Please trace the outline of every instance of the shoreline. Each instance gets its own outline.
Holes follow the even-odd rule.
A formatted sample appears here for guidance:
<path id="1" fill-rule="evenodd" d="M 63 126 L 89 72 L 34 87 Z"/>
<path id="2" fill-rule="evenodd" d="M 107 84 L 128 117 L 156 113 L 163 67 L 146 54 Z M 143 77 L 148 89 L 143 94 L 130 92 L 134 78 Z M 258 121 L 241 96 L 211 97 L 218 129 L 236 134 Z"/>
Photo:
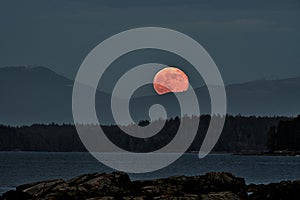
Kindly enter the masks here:
<path id="1" fill-rule="evenodd" d="M 297 152 L 291 151 L 260 151 L 251 151 L 247 152 L 212 152 L 208 154 L 211 155 L 222 155 L 222 154 L 238 156 L 291 156 L 300 157 L 300 152 L 296 151 Z M 15 151 L 0 151 L 0 153 L 55 153 L 86 153 L 90 154 L 90 152 L 86 151 L 29 151 L 17 150 Z M 199 154 L 199 152 L 197 151 L 188 151 L 183 154 Z M 167 154 L 182 154 L 179 152 L 164 152 Z M 99 152 L 102 153 L 106 154 L 115 153 L 121 153 L 119 152 Z M 97 152 L 92 152 L 95 153 L 99 153 Z"/>
<path id="2" fill-rule="evenodd" d="M 270 151 L 254 152 L 237 152 L 232 154 L 232 155 L 249 156 L 296 156 L 296 157 L 300 156 L 300 152 L 298 151 L 292 151 L 280 150 L 278 151 Z"/>
<path id="3" fill-rule="evenodd" d="M 239 177 L 227 172 L 209 172 L 203 175 L 191 176 L 173 176 L 166 178 L 146 180 L 138 180 L 132 181 L 127 173 L 120 172 L 114 172 L 110 173 L 100 173 L 86 174 L 75 177 L 68 180 L 58 179 L 25 184 L 18 186 L 13 190 L 6 192 L 0 196 L 0 200 L 8 200 L 21 199 L 25 200 L 44 199 L 54 200 L 65 199 L 91 199 L 95 200 L 122 199 L 126 200 L 133 199 L 143 200 L 150 199 L 204 199 L 208 200 L 212 199 L 235 200 L 271 200 L 275 198 L 285 200 L 300 199 L 300 180 L 296 181 L 282 181 L 277 183 L 261 184 L 246 184 L 244 178 Z"/>

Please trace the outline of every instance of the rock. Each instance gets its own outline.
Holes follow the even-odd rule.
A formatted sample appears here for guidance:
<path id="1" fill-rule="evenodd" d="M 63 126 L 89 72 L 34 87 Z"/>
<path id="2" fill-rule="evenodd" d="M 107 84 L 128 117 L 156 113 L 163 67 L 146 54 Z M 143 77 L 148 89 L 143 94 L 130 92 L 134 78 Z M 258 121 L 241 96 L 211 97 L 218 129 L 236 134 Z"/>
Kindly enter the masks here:
<path id="1" fill-rule="evenodd" d="M 28 200 L 32 198 L 32 196 L 26 193 L 18 191 L 14 191 L 12 190 L 10 191 L 9 191 L 4 194 L 3 195 L 0 199 L 1 200 L 20 200 L 18 199 L 23 200 Z"/>
<path id="2" fill-rule="evenodd" d="M 161 199 L 187 200 L 210 199 L 230 200 L 241 199 L 246 199 L 247 197 L 246 187 L 244 179 L 236 177 L 229 173 L 214 172 L 208 173 L 202 176 L 194 176 L 190 177 L 184 176 L 176 176 L 162 179 L 141 181 L 134 181 L 132 182 L 127 174 L 118 172 L 108 174 L 104 173 L 98 173 L 82 175 L 66 181 L 61 179 L 54 180 L 22 185 L 16 188 L 16 191 L 11 191 L 4 194 L 2 198 L 6 200 L 19 199 L 14 197 L 25 197 L 20 199 L 26 199 L 38 200 L 42 199 L 53 200 L 86 199 L 93 200 L 125 200 L 129 199 L 138 200 Z"/>
<path id="3" fill-rule="evenodd" d="M 289 181 L 283 181 L 279 183 L 273 183 L 266 185 L 260 185 L 256 187 L 253 193 L 249 195 L 249 199 L 252 200 L 262 200 L 260 199 L 267 200 L 299 200 L 300 198 L 300 181 L 293 181 L 295 182 Z"/>
<path id="4" fill-rule="evenodd" d="M 202 176 L 196 176 L 192 177 L 182 176 L 177 176 L 168 178 L 149 181 L 133 181 L 133 188 L 138 191 L 140 195 L 145 195 L 148 197 L 153 197 L 165 194 L 173 196 L 182 197 L 186 194 L 197 195 L 203 194 L 207 194 L 211 192 L 216 192 L 229 191 L 234 194 L 240 198 L 247 198 L 247 190 L 244 179 L 235 177 L 235 176 L 229 173 L 220 173 L 212 172 Z"/>
<path id="5" fill-rule="evenodd" d="M 153 197 L 153 200 L 199 200 L 199 199 L 198 195 L 185 194 L 185 195 L 180 196 L 164 195 Z"/>
<path id="6" fill-rule="evenodd" d="M 22 185 L 16 188 L 16 192 L 29 195 L 35 199 L 65 199 L 63 200 L 72 199 L 91 198 L 95 197 L 112 195 L 117 196 L 121 196 L 125 194 L 128 187 L 131 183 L 128 175 L 124 173 L 118 172 L 119 173 L 104 174 L 106 173 L 100 174 L 96 173 L 79 176 L 67 181 L 61 179 Z"/>
<path id="7" fill-rule="evenodd" d="M 230 173 L 218 172 L 210 172 L 212 173 L 208 173 L 203 177 L 204 183 L 202 183 L 202 187 L 205 192 L 213 192 L 230 191 L 235 194 L 242 198 L 247 197 L 247 188 L 245 182 L 246 181 L 242 178 L 235 177 L 234 175 Z"/>
<path id="8" fill-rule="evenodd" d="M 104 194 L 108 196 L 112 194 L 115 195 L 120 194 L 118 195 L 123 195 L 128 192 L 127 191 L 131 183 L 129 176 L 125 173 L 118 172 L 118 173 L 114 172 L 116 173 L 106 174 L 97 174 L 85 175 L 77 177 L 68 181 L 69 185 L 75 187 L 73 186 L 81 187 L 82 191 L 86 190 L 87 191 L 95 195 L 102 195 Z"/>
<path id="9" fill-rule="evenodd" d="M 16 191 L 26 193 L 34 197 L 42 196 L 45 194 L 49 193 L 51 190 L 52 189 L 58 187 L 67 187 L 67 185 L 65 181 L 61 179 L 57 179 L 59 180 L 54 180 L 41 182 L 29 184 L 22 185 L 16 188 Z"/>
<path id="10" fill-rule="evenodd" d="M 203 195 L 201 195 L 201 199 L 204 200 L 240 200 L 244 198 L 241 198 L 237 195 L 231 192 L 219 192 L 217 193 L 211 193 Z"/>
<path id="11" fill-rule="evenodd" d="M 213 172 L 200 176 L 176 176 L 162 179 L 139 181 L 131 181 L 127 173 L 115 172 L 110 174 L 102 173 L 98 173 L 82 175 L 66 181 L 61 179 L 40 182 L 18 186 L 15 191 L 7 191 L 0 199 L 1 200 L 80 200 L 84 199 L 91 200 L 150 200 L 148 199 L 158 200 L 162 199 L 169 200 L 256 200 L 300 200 L 300 181 L 285 181 L 278 183 L 274 183 L 266 185 L 261 184 L 259 185 L 251 184 L 246 187 L 244 179 L 235 176 L 230 173 L 220 172 Z"/>
<path id="12" fill-rule="evenodd" d="M 250 193 L 251 194 L 255 192 L 260 188 L 265 185 L 261 184 L 249 184 L 251 185 L 247 185 L 247 189 L 248 195 Z"/>

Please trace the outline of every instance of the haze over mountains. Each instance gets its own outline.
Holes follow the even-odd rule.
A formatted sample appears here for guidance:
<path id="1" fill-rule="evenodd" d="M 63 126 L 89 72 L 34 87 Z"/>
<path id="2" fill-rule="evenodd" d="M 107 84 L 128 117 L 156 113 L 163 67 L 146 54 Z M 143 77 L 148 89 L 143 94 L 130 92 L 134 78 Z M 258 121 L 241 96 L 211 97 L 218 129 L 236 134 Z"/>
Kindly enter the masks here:
<path id="1" fill-rule="evenodd" d="M 73 80 L 68 79 L 44 67 L 2 67 L 0 71 L 0 124 L 18 125 L 38 123 L 49 123 L 53 122 L 60 123 L 73 123 L 71 106 L 72 100 L 72 90 Z M 269 116 L 277 115 L 294 116 L 300 114 L 300 77 L 278 80 L 262 80 L 238 84 L 234 84 L 226 86 L 228 110 L 228 114 L 233 114 Z M 148 118 L 148 108 L 154 103 L 160 103 L 166 106 L 169 116 L 177 115 L 179 110 L 176 106 L 177 103 L 173 94 L 168 94 L 160 96 L 154 94 L 149 85 L 149 93 L 145 87 L 146 92 L 136 93 L 130 104 L 133 118 L 137 120 Z M 110 108 L 110 94 L 98 91 L 96 98 L 96 109 L 102 111 L 98 116 L 101 122 L 106 124 L 113 123 Z M 199 100 L 201 113 L 206 113 L 210 112 L 210 102 L 208 92 L 206 87 L 195 88 Z"/>

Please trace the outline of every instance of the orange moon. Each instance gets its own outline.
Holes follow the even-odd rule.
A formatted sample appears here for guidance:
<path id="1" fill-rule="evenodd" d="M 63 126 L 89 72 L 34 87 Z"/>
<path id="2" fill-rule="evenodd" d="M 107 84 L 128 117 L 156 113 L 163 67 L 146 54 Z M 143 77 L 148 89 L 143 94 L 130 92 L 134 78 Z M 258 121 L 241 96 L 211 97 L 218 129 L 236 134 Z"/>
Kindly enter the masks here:
<path id="1" fill-rule="evenodd" d="M 153 81 L 153 85 L 156 92 L 160 95 L 165 94 L 171 92 L 175 93 L 178 92 L 182 92 L 187 91 L 189 85 L 189 81 L 187 76 L 184 72 L 177 68 L 173 67 L 168 67 L 159 71 L 155 76 Z"/>

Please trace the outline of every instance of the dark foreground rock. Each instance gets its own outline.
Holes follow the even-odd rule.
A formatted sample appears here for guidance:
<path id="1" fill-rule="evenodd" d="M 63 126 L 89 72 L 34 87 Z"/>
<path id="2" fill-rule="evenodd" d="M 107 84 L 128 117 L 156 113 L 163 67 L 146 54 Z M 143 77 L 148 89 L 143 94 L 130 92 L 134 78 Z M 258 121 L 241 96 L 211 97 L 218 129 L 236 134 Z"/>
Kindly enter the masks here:
<path id="1" fill-rule="evenodd" d="M 16 188 L 16 190 L 7 192 L 0 198 L 2 200 L 39 200 L 43 199 L 48 200 L 79 200 L 83 199 L 94 200 L 125 200 L 129 199 L 142 200 L 159 199 L 190 200 L 233 200 L 262 199 L 266 200 L 271 199 L 299 199 L 299 182 L 286 182 L 277 184 L 263 185 L 254 185 L 248 186 L 248 190 L 253 193 L 248 196 L 247 191 L 247 187 L 243 178 L 239 178 L 229 173 L 219 172 L 214 172 L 208 173 L 202 176 L 194 176 L 190 177 L 184 176 L 176 176 L 163 179 L 140 181 L 131 181 L 129 177 L 126 173 L 116 172 L 109 174 L 104 173 L 100 174 L 98 173 L 79 176 L 67 181 L 60 179 L 29 184 L 22 185 Z"/>
<path id="2" fill-rule="evenodd" d="M 279 183 L 273 183 L 266 185 L 251 185 L 247 187 L 249 187 L 249 191 L 253 193 L 252 194 L 248 196 L 250 200 L 259 200 L 263 199 L 270 200 L 300 200 L 300 181 L 283 181 Z"/>

